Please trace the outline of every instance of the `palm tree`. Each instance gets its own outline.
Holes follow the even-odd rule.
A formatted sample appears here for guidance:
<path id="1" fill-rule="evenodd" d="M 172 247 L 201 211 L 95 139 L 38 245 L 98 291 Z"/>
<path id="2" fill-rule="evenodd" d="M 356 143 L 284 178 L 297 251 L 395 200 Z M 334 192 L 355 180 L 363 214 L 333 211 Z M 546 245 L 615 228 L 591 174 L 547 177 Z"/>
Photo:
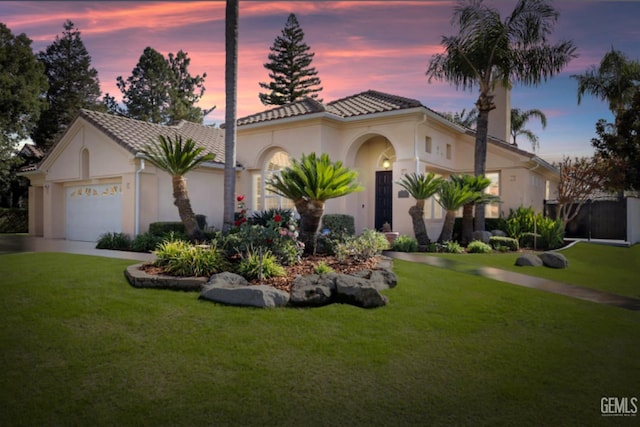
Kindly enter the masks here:
<path id="1" fill-rule="evenodd" d="M 178 209 L 179 215 L 188 235 L 192 241 L 202 241 L 206 238 L 197 223 L 196 217 L 192 209 L 188 194 L 186 180 L 184 175 L 204 162 L 212 161 L 216 155 L 210 153 L 202 154 L 204 148 L 195 146 L 195 142 L 189 138 L 183 143 L 182 137 L 178 136 L 173 139 L 159 134 L 158 142 L 147 145 L 141 152 L 149 162 L 168 173 L 172 176 L 174 203 Z"/>
<path id="2" fill-rule="evenodd" d="M 536 85 L 560 72 L 569 61 L 576 56 L 572 41 L 564 41 L 554 45 L 549 44 L 547 38 L 551 33 L 559 14 L 552 6 L 550 0 L 519 0 L 511 14 L 502 22 L 498 10 L 485 5 L 482 0 L 465 0 L 454 7 L 452 22 L 458 24 L 459 32 L 457 36 L 442 37 L 442 43 L 446 52 L 433 55 L 426 73 L 430 82 L 434 79 L 448 81 L 458 88 L 469 89 L 479 86 L 479 96 L 476 105 L 478 112 L 474 159 L 474 174 L 481 177 L 485 175 L 489 112 L 496 107 L 493 101 L 495 86 L 500 85 L 508 89 L 515 82 L 527 85 Z M 476 229 L 485 230 L 484 205 L 478 204 L 476 208 Z"/>
<path id="3" fill-rule="evenodd" d="M 310 253 L 315 253 L 315 238 L 324 210 L 326 200 L 343 196 L 363 189 L 356 181 L 358 173 L 346 167 L 339 161 L 333 163 L 325 152 L 319 158 L 313 152 L 308 155 L 302 155 L 301 160 L 292 159 L 290 166 L 281 170 L 279 175 L 272 175 L 265 183 L 268 190 L 292 200 L 300 217 L 300 238 L 305 245 L 305 252 Z"/>
<path id="4" fill-rule="evenodd" d="M 457 210 L 476 199 L 478 194 L 462 183 L 462 181 L 450 179 L 442 182 L 437 191 L 437 202 L 445 209 L 446 213 L 441 233 L 438 239 L 440 243 L 452 240 L 454 224 Z"/>
<path id="5" fill-rule="evenodd" d="M 513 138 L 513 145 L 517 146 L 517 142 L 516 140 L 518 135 L 524 135 L 532 144 L 532 148 L 534 152 L 539 148 L 539 137 L 529 130 L 524 128 L 527 122 L 533 117 L 539 118 L 543 129 L 546 128 L 547 122 L 545 114 L 540 110 L 534 109 L 523 111 L 517 108 L 513 108 L 511 111 L 511 134 Z"/>
<path id="6" fill-rule="evenodd" d="M 430 241 L 424 220 L 424 205 L 426 200 L 435 194 L 443 180 L 436 177 L 434 173 L 424 174 L 411 173 L 413 174 L 404 175 L 397 183 L 407 191 L 412 197 L 416 199 L 416 204 L 409 209 L 409 214 L 412 220 L 415 237 L 419 245 L 424 246 L 428 245 Z"/>
<path id="7" fill-rule="evenodd" d="M 224 193 L 223 230 L 228 231 L 234 223 L 235 207 L 236 159 L 236 127 L 237 93 L 238 35 L 239 0 L 227 0 L 226 4 L 225 21 L 225 105 L 225 156 L 224 179 Z"/>
<path id="8" fill-rule="evenodd" d="M 491 184 L 491 180 L 487 177 L 467 175 L 454 175 L 449 178 L 456 182 L 461 186 L 465 186 L 475 193 L 475 198 L 469 202 L 463 205 L 462 227 L 460 240 L 462 245 L 466 245 L 472 241 L 473 237 L 473 211 L 475 204 L 480 203 L 485 204 L 499 201 L 499 197 L 489 194 L 485 192 L 486 188 Z"/>
<path id="9" fill-rule="evenodd" d="M 475 108 L 473 108 L 467 112 L 466 109 L 463 108 L 461 112 L 450 113 L 452 112 L 441 113 L 444 117 L 453 122 L 460 125 L 471 129 L 475 128 L 476 123 L 478 115 L 478 110 Z"/>
<path id="10" fill-rule="evenodd" d="M 583 95 L 587 93 L 596 97 L 609 103 L 609 108 L 616 118 L 629 104 L 636 88 L 640 85 L 640 62 L 629 60 L 623 53 L 612 48 L 611 51 L 605 54 L 598 68 L 593 67 L 582 75 L 572 75 L 571 77 L 578 81 L 578 104 L 580 104 Z"/>

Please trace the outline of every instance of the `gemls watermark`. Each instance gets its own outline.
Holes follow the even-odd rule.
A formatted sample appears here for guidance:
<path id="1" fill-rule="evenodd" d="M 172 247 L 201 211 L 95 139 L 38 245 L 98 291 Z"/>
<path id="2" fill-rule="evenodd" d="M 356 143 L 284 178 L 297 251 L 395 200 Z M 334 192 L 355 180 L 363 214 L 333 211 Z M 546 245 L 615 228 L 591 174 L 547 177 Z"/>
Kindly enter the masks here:
<path id="1" fill-rule="evenodd" d="M 615 416 L 616 417 L 635 417 L 638 412 L 638 397 L 602 397 L 600 405 L 601 407 L 601 415 L 609 417 Z"/>

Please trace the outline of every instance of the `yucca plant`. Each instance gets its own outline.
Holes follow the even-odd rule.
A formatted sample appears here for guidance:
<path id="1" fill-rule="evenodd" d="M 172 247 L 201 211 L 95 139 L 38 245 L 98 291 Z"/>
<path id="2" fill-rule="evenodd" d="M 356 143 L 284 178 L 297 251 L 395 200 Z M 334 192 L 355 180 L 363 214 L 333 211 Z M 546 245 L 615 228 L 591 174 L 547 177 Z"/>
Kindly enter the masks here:
<path id="1" fill-rule="evenodd" d="M 195 214 L 191 206 L 184 175 L 204 162 L 212 161 L 216 155 L 209 153 L 203 154 L 204 148 L 196 146 L 194 141 L 190 138 L 183 142 L 182 137 L 177 135 L 174 139 L 159 134 L 157 142 L 148 144 L 141 152 L 149 162 L 168 173 L 172 176 L 174 203 L 178 209 L 179 214 L 191 241 L 204 241 L 205 237 L 197 222 Z"/>
<path id="2" fill-rule="evenodd" d="M 305 244 L 305 252 L 310 253 L 315 252 L 315 238 L 324 210 L 326 200 L 343 196 L 363 189 L 356 181 L 358 173 L 346 167 L 340 161 L 332 162 L 328 155 L 324 153 L 319 157 L 313 152 L 308 155 L 303 154 L 300 160 L 293 159 L 291 165 L 281 171 L 279 175 L 274 175 L 266 181 L 267 189 L 275 193 L 292 200 L 300 216 L 300 238 Z"/>
<path id="3" fill-rule="evenodd" d="M 426 246 L 430 241 L 424 220 L 424 204 L 427 199 L 435 194 L 443 180 L 442 178 L 436 177 L 434 173 L 424 174 L 411 173 L 403 176 L 397 183 L 402 187 L 416 200 L 416 204 L 409 209 L 409 214 L 412 220 L 415 237 L 419 245 Z"/>

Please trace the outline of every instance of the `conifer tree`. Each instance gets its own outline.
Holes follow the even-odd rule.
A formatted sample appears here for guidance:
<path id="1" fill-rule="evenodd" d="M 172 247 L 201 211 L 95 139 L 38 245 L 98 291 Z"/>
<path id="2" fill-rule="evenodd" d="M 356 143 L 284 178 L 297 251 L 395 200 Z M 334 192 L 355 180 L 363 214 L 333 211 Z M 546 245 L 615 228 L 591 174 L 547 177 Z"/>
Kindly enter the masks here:
<path id="1" fill-rule="evenodd" d="M 46 95 L 48 109 L 42 113 L 32 136 L 35 143 L 44 150 L 48 149 L 66 129 L 81 108 L 95 109 L 100 108 L 99 98 L 101 93 L 97 70 L 91 66 L 91 58 L 81 38 L 81 32 L 75 27 L 73 21 L 67 20 L 63 25 L 64 30 L 61 36 L 56 36 L 55 41 L 42 52 L 38 53 L 38 60 L 44 64 L 45 72 L 49 85 Z"/>
<path id="2" fill-rule="evenodd" d="M 322 90 L 321 81 L 315 68 L 310 65 L 316 53 L 310 53 L 310 48 L 304 41 L 304 33 L 295 15 L 291 13 L 280 36 L 276 38 L 268 56 L 269 62 L 263 65 L 269 71 L 270 83 L 261 82 L 259 86 L 268 92 L 259 94 L 259 98 L 264 105 L 282 105 L 293 102 L 305 97 L 317 99 L 318 93 Z"/>
<path id="3" fill-rule="evenodd" d="M 202 123 L 204 116 L 216 107 L 204 110 L 196 106 L 205 91 L 204 82 L 206 74 L 192 76 L 188 70 L 190 59 L 187 54 L 181 50 L 175 55 L 170 52 L 168 59 L 151 47 L 146 47 L 132 73 L 126 80 L 121 76 L 117 76 L 117 85 L 123 95 L 122 103 L 124 107 L 120 106 L 112 95 L 106 94 L 103 101 L 108 111 L 139 120 L 155 123 L 169 124 L 185 120 L 198 123 Z"/>

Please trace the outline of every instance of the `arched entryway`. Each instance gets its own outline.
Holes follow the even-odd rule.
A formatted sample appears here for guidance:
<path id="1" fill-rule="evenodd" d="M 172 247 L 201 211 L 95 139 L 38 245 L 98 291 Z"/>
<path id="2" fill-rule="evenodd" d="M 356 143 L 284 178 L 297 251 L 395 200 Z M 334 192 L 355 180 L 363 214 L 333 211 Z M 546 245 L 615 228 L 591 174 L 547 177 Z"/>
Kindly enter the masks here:
<path id="1" fill-rule="evenodd" d="M 347 157 L 347 164 L 351 163 L 359 175 L 359 180 L 365 190 L 358 194 L 357 206 L 354 207 L 356 227 L 357 230 L 370 229 L 382 230 L 384 224 L 388 223 L 393 228 L 393 166 L 396 159 L 396 152 L 391 142 L 386 136 L 378 134 L 369 134 L 361 137 L 352 145 Z"/>

